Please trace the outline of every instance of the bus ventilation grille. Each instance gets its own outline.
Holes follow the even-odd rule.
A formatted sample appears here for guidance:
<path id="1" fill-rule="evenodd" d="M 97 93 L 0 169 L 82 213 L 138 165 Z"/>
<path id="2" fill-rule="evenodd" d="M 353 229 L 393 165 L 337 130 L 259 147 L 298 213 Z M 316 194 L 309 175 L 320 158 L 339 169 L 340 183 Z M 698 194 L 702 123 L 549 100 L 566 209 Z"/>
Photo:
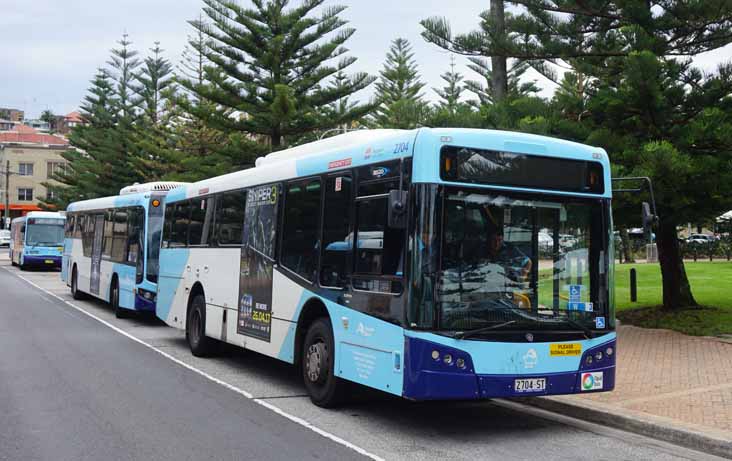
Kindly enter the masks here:
<path id="1" fill-rule="evenodd" d="M 120 191 L 120 195 L 125 195 L 146 192 L 166 192 L 186 184 L 188 184 L 183 182 L 173 182 L 170 181 L 166 182 L 155 182 L 140 184 L 136 184 L 122 188 Z"/>

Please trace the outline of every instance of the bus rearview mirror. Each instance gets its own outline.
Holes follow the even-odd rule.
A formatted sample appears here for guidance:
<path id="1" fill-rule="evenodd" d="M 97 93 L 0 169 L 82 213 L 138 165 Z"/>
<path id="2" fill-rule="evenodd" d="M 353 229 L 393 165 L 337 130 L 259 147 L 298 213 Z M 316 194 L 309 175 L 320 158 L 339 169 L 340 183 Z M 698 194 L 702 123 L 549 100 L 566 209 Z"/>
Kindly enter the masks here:
<path id="1" fill-rule="evenodd" d="M 405 229 L 407 226 L 407 215 L 408 193 L 407 191 L 395 190 L 389 190 L 388 211 L 388 227 L 396 229 Z"/>
<path id="2" fill-rule="evenodd" d="M 647 202 L 642 202 L 642 220 L 643 228 L 646 233 L 650 233 L 653 225 L 655 223 L 656 217 L 651 210 L 650 204 Z"/>

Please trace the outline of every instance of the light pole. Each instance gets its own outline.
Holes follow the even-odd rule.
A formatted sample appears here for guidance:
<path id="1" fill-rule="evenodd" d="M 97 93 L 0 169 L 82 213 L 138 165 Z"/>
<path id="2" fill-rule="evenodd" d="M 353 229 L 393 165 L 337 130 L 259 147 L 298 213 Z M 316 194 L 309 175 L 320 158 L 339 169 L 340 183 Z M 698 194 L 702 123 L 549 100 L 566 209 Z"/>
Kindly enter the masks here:
<path id="1" fill-rule="evenodd" d="M 5 206 L 3 214 L 3 220 L 2 224 L 4 229 L 8 229 L 10 226 L 10 210 L 9 206 L 10 189 L 10 175 L 15 173 L 11 172 L 10 168 L 10 164 L 9 160 L 5 160 L 4 177 L 4 193 L 5 197 L 4 204 Z M 3 153 L 5 150 L 5 146 L 0 144 L 0 153 Z"/>

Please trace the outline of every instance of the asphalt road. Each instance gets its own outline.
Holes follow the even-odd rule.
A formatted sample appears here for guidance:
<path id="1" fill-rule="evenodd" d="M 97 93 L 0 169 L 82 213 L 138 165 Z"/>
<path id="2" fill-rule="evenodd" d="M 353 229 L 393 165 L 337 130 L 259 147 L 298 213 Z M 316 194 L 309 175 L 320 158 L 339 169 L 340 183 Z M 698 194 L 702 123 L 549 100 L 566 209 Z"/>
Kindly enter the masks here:
<path id="1" fill-rule="evenodd" d="M 252 459 L 388 459 L 411 460 L 574 460 L 599 459 L 710 460 L 719 458 L 643 437 L 506 402 L 414 403 L 365 391 L 354 403 L 337 410 L 324 410 L 311 405 L 292 366 L 233 347 L 213 359 L 197 359 L 189 353 L 183 334 L 152 318 L 117 320 L 108 306 L 96 301 L 73 301 L 57 272 L 23 272 L 11 267 L 0 249 L 0 460 L 29 460 L 138 459 L 151 460 Z"/>

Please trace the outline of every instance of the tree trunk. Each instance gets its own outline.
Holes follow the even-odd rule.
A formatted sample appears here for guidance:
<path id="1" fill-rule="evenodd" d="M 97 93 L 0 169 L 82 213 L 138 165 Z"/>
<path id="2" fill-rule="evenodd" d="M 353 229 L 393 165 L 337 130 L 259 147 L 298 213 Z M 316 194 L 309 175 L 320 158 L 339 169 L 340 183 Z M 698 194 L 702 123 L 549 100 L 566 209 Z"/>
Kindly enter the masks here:
<path id="1" fill-rule="evenodd" d="M 501 102 L 507 97 L 508 89 L 507 60 L 504 52 L 502 56 L 491 56 L 492 71 L 491 78 L 494 102 Z M 504 0 L 490 0 L 490 16 L 494 29 L 492 32 L 493 37 L 499 37 L 502 41 L 505 37 L 505 19 Z"/>
<path id="2" fill-rule="evenodd" d="M 631 244 L 627 228 L 623 226 L 619 228 L 621 240 L 623 258 L 625 263 L 635 263 L 636 261 L 634 260 L 632 244 Z"/>
<path id="3" fill-rule="evenodd" d="M 657 239 L 659 259 L 662 274 L 663 292 L 663 308 L 668 309 L 677 309 L 696 306 L 698 305 L 693 296 L 684 265 L 680 250 L 675 222 L 661 220 L 658 227 Z"/>

